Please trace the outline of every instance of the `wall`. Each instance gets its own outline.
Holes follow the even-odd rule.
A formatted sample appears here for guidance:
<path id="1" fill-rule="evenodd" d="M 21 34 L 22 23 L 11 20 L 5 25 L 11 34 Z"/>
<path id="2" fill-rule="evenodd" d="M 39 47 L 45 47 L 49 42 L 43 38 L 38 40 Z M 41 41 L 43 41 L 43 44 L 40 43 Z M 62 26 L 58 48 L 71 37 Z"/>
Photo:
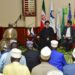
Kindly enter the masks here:
<path id="1" fill-rule="evenodd" d="M 18 17 L 21 13 L 22 15 L 22 0 L 0 0 L 0 27 L 7 27 L 9 23 L 13 23 Z M 33 17 L 27 17 L 24 22 L 24 20 L 21 20 L 16 24 L 20 27 L 30 27 L 35 26 L 35 23 L 37 27 L 38 26 L 40 25 L 40 20 L 41 16 L 40 18 L 41 14 L 41 11 L 42 7 L 41 9 L 42 4 L 42 0 L 36 0 L 37 2 L 37 18 Z M 74 1 L 75 3 L 75 0 L 53 0 L 54 2 L 54 9 L 56 13 L 57 8 L 67 7 L 69 2 L 71 3 L 72 13 L 73 14 L 75 6 Z M 46 12 L 47 17 L 49 20 L 49 14 L 50 4 L 50 0 L 45 0 Z M 37 20 L 36 22 L 34 21 Z"/>

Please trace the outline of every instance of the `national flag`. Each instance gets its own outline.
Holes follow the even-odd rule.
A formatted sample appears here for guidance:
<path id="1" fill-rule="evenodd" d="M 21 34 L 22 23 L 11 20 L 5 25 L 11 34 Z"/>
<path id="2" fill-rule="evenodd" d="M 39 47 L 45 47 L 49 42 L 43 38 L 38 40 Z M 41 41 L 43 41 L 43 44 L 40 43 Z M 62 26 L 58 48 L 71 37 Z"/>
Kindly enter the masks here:
<path id="1" fill-rule="evenodd" d="M 73 28 L 75 28 L 75 9 L 74 11 L 74 17 L 73 24 Z"/>
<path id="2" fill-rule="evenodd" d="M 31 29 L 31 35 L 34 36 L 35 35 L 33 27 Z"/>
<path id="3" fill-rule="evenodd" d="M 29 37 L 30 33 L 30 29 L 27 29 L 27 34 Z"/>
<path id="4" fill-rule="evenodd" d="M 65 16 L 64 7 L 62 10 L 62 19 L 61 30 L 61 38 L 62 40 L 60 41 L 63 41 L 63 34 L 62 36 L 65 26 Z"/>
<path id="5" fill-rule="evenodd" d="M 41 19 L 40 28 L 40 32 L 44 27 L 44 23 L 46 20 L 46 13 L 45 8 L 45 4 L 44 0 L 43 0 L 42 7 Z"/>
<path id="6" fill-rule="evenodd" d="M 51 0 L 50 9 L 50 27 L 52 27 L 54 31 L 54 33 L 56 33 L 55 20 L 54 13 L 53 15 L 54 11 L 53 6 L 53 1 Z"/>
<path id="7" fill-rule="evenodd" d="M 70 22 L 72 18 L 71 9 L 71 4 L 69 2 L 69 7 L 68 16 L 68 20 L 70 20 Z"/>
<path id="8" fill-rule="evenodd" d="M 59 15 L 60 17 L 60 13 L 61 12 L 57 11 L 57 16 L 56 23 L 56 27 L 57 39 L 60 40 L 61 38 L 61 27 L 60 20 Z"/>

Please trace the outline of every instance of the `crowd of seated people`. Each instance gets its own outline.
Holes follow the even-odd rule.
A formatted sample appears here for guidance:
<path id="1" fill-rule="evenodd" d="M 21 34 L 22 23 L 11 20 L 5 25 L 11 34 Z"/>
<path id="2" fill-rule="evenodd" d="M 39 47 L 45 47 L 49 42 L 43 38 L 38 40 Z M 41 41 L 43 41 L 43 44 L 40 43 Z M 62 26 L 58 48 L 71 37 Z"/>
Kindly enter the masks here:
<path id="1" fill-rule="evenodd" d="M 46 28 L 43 29 L 43 32 L 42 30 L 39 36 L 37 36 L 38 39 L 41 38 L 40 42 L 38 46 L 40 46 L 40 48 L 33 49 L 35 48 L 33 46 L 34 42 L 32 41 L 27 40 L 26 45 L 26 49 L 28 49 L 24 52 L 23 53 L 21 49 L 19 49 L 18 42 L 15 38 L 14 41 L 12 38 L 7 45 L 6 41 L 5 39 L 5 43 L 2 45 L 3 50 L 0 51 L 0 75 L 74 75 L 75 73 L 75 48 L 73 49 L 72 54 L 73 64 L 66 63 L 68 62 L 66 60 L 63 53 L 59 52 L 58 51 L 58 47 L 59 41 L 57 40 L 52 39 L 53 35 L 54 37 L 54 33 L 52 29 L 52 28 L 49 27 L 48 24 L 49 26 L 49 21 L 46 21 L 45 24 L 46 26 L 47 24 Z M 68 31 L 67 32 L 68 34 Z M 66 35 L 67 37 L 67 34 Z"/>

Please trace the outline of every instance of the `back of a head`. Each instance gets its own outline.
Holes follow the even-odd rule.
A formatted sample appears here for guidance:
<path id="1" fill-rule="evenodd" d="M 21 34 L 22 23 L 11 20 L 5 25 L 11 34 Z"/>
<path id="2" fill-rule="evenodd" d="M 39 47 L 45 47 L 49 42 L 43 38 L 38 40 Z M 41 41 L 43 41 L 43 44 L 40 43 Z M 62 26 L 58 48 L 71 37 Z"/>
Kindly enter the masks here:
<path id="1" fill-rule="evenodd" d="M 11 57 L 19 59 L 17 58 L 21 58 L 22 54 L 21 56 L 22 52 L 21 50 L 17 48 L 13 48 L 10 53 L 11 53 Z"/>
<path id="2" fill-rule="evenodd" d="M 3 75 L 1 72 L 0 75 Z"/>
<path id="3" fill-rule="evenodd" d="M 40 53 L 41 59 L 46 61 L 49 60 L 51 53 L 51 49 L 50 48 L 46 46 L 47 47 L 42 48 L 41 51 L 41 55 Z"/>
<path id="4" fill-rule="evenodd" d="M 51 40 L 51 47 L 53 48 L 57 48 L 58 46 L 58 41 L 56 40 Z"/>
<path id="5" fill-rule="evenodd" d="M 33 47 L 33 42 L 28 40 L 26 43 L 26 45 L 28 49 L 32 49 Z"/>
<path id="6" fill-rule="evenodd" d="M 17 45 L 17 40 L 10 40 L 10 47 L 11 49 L 16 48 L 17 48 L 18 44 Z"/>
<path id="7" fill-rule="evenodd" d="M 63 75 L 63 72 L 59 70 L 52 70 L 48 72 L 47 75 Z"/>

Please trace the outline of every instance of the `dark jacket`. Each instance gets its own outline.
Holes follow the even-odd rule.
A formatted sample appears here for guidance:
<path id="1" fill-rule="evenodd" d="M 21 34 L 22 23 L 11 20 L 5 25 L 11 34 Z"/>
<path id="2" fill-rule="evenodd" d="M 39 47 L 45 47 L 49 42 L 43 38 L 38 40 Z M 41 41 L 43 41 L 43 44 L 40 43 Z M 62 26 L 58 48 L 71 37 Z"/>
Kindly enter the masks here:
<path id="1" fill-rule="evenodd" d="M 54 32 L 52 28 L 50 26 L 48 29 L 44 28 L 43 29 L 40 33 L 41 34 L 39 34 L 42 39 L 46 40 L 47 37 L 49 37 L 51 41 L 52 37 L 53 39 L 54 33 Z"/>
<path id="2" fill-rule="evenodd" d="M 33 67 L 39 64 L 40 64 L 40 60 L 39 51 L 29 50 L 27 50 L 24 55 L 26 58 L 27 65 L 30 71 L 31 71 Z"/>
<path id="3" fill-rule="evenodd" d="M 62 35 L 66 35 L 66 32 L 68 27 L 65 27 L 63 32 Z M 73 27 L 71 25 L 70 29 L 71 27 L 71 38 L 73 38 Z"/>
<path id="4" fill-rule="evenodd" d="M 54 36 L 54 32 L 52 28 L 50 26 L 49 28 L 45 29 L 47 28 L 43 28 L 43 30 L 39 33 L 40 39 L 40 44 L 42 44 L 38 46 L 41 46 L 42 49 L 44 46 L 49 46 L 50 48 L 50 42 L 53 38 Z M 48 38 L 48 39 L 47 40 L 47 38 Z"/>

